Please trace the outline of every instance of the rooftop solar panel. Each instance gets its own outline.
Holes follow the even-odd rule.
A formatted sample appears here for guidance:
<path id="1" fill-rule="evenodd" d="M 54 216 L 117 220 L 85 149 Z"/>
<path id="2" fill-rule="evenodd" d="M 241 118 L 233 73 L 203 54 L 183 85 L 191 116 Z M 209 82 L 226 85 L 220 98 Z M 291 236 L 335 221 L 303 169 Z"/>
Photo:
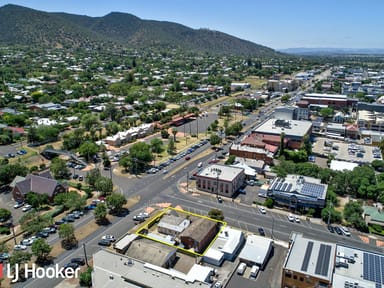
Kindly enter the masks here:
<path id="1" fill-rule="evenodd" d="M 281 191 L 285 191 L 285 189 L 288 185 L 288 183 L 284 183 L 282 187 L 281 186 Z"/>
<path id="2" fill-rule="evenodd" d="M 322 185 L 311 183 L 304 183 L 302 188 L 301 193 L 308 196 L 313 197 L 319 198 L 319 197 L 323 196 L 324 190 L 325 187 Z"/>
<path id="3" fill-rule="evenodd" d="M 315 273 L 323 276 L 327 276 L 328 274 L 329 262 L 331 254 L 331 249 L 333 248 L 329 245 L 321 244 L 320 247 L 316 265 L 315 272 Z"/>
<path id="4" fill-rule="evenodd" d="M 307 244 L 307 245 L 303 261 L 301 269 L 303 271 L 307 271 L 309 263 L 309 259 L 310 259 L 313 247 L 314 242 L 310 241 Z"/>
<path id="5" fill-rule="evenodd" d="M 288 184 L 288 185 L 285 192 L 287 192 L 291 190 L 292 186 L 292 184 Z"/>

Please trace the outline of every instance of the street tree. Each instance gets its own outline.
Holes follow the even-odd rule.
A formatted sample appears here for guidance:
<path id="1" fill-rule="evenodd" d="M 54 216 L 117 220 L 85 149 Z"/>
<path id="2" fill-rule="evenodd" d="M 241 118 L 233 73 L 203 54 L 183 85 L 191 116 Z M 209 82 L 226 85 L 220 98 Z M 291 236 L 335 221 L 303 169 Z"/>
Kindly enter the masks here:
<path id="1" fill-rule="evenodd" d="M 65 249 L 69 249 L 76 245 L 77 243 L 77 241 L 74 232 L 74 227 L 73 225 L 68 223 L 65 223 L 59 226 L 59 236 L 62 240 L 62 245 Z"/>
<path id="2" fill-rule="evenodd" d="M 106 195 L 112 193 L 113 189 L 113 183 L 111 179 L 107 177 L 101 176 L 96 180 L 95 185 L 95 189 L 101 192 L 103 194 L 101 195 Z"/>
<path id="3" fill-rule="evenodd" d="M 177 142 L 176 137 L 176 136 L 178 132 L 179 131 L 175 128 L 172 128 L 172 133 L 174 142 Z"/>
<path id="4" fill-rule="evenodd" d="M 36 262 L 39 263 L 44 263 L 46 262 L 50 252 L 51 252 L 52 248 L 44 239 L 40 238 L 38 239 L 32 243 L 31 250 L 33 255 L 37 257 Z"/>
<path id="5" fill-rule="evenodd" d="M 24 270 L 24 265 L 21 265 L 27 263 L 31 260 L 32 256 L 32 254 L 28 252 L 22 251 L 14 251 L 11 255 L 9 259 L 9 264 L 14 270 L 15 264 L 19 264 L 19 272 L 18 272 L 20 276 L 19 278 L 22 278 L 21 281 L 25 278 L 24 275 L 25 275 Z"/>
<path id="6" fill-rule="evenodd" d="M 106 198 L 106 202 L 109 208 L 117 214 L 119 214 L 120 213 L 122 208 L 127 202 L 126 197 L 125 199 L 124 195 L 116 193 L 112 193 L 112 194 L 107 196 Z"/>
<path id="7" fill-rule="evenodd" d="M 220 209 L 216 209 L 215 208 L 211 209 L 208 213 L 208 217 L 209 217 L 216 220 L 220 220 L 220 221 L 224 220 L 224 216 L 223 213 Z"/>
<path id="8" fill-rule="evenodd" d="M 217 145 L 221 143 L 221 138 L 216 134 L 212 134 L 210 138 L 210 144 L 213 146 Z"/>
<path id="9" fill-rule="evenodd" d="M 86 114 L 82 116 L 81 123 L 83 127 L 84 127 L 86 131 L 90 131 L 92 127 L 97 126 L 99 123 L 98 117 L 94 114 Z"/>
<path id="10" fill-rule="evenodd" d="M 105 203 L 99 203 L 94 210 L 94 214 L 95 220 L 97 223 L 103 223 L 107 222 L 107 217 L 106 219 L 107 213 L 107 205 L 106 207 Z"/>
<path id="11" fill-rule="evenodd" d="M 170 138 L 168 142 L 167 148 L 167 152 L 170 156 L 171 155 L 175 154 L 176 149 L 175 142 L 173 138 Z"/>
<path id="12" fill-rule="evenodd" d="M 101 177 L 101 173 L 99 169 L 95 168 L 86 173 L 85 182 L 90 186 L 94 188 L 95 186 L 96 181 Z"/>

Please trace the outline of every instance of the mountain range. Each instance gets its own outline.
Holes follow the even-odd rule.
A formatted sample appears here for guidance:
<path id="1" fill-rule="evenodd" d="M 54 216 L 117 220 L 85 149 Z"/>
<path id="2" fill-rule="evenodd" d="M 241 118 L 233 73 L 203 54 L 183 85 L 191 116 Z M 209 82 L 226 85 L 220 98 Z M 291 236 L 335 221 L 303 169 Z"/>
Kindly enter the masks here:
<path id="1" fill-rule="evenodd" d="M 105 45 L 139 48 L 156 46 L 178 48 L 189 51 L 217 54 L 226 54 L 259 57 L 265 56 L 270 57 L 282 55 L 273 49 L 220 32 L 207 29 L 193 29 L 177 23 L 162 21 L 144 20 L 130 14 L 117 12 L 112 12 L 102 17 L 93 17 L 62 13 L 43 12 L 20 6 L 8 4 L 0 8 L 0 45 L 25 45 L 41 47 L 87 47 L 91 46 L 106 47 Z"/>
<path id="2" fill-rule="evenodd" d="M 280 52 L 289 54 L 306 55 L 310 56 L 311 55 L 364 55 L 380 55 L 384 54 L 384 49 L 380 48 L 289 48 L 285 49 L 279 49 Z"/>

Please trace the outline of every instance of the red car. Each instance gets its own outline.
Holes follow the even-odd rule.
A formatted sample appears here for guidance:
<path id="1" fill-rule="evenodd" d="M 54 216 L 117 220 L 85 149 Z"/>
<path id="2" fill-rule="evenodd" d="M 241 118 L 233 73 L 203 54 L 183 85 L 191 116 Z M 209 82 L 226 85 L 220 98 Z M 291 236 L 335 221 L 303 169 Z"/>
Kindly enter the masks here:
<path id="1" fill-rule="evenodd" d="M 191 159 L 190 156 L 186 156 L 185 159 L 186 160 L 190 160 Z"/>

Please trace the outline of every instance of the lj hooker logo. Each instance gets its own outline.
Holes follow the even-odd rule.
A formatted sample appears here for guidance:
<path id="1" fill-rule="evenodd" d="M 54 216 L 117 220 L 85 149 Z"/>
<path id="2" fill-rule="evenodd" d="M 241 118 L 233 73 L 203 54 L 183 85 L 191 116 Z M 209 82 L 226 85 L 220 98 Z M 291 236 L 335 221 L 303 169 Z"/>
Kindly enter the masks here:
<path id="1" fill-rule="evenodd" d="M 45 268 L 37 267 L 36 264 L 32 264 L 32 267 L 29 267 L 27 263 L 25 263 L 23 269 L 24 275 L 20 275 L 21 265 L 16 263 L 13 270 L 13 274 L 11 274 L 11 265 L 8 263 L 5 268 L 1 262 L 0 264 L 0 279 L 2 279 L 4 275 L 3 271 L 6 267 L 6 277 L 13 280 L 10 282 L 16 283 L 20 278 L 29 279 L 27 278 L 38 279 L 65 279 L 78 278 L 80 268 L 73 269 L 72 267 L 63 268 L 65 267 L 59 267 L 57 263 L 54 266 Z"/>

